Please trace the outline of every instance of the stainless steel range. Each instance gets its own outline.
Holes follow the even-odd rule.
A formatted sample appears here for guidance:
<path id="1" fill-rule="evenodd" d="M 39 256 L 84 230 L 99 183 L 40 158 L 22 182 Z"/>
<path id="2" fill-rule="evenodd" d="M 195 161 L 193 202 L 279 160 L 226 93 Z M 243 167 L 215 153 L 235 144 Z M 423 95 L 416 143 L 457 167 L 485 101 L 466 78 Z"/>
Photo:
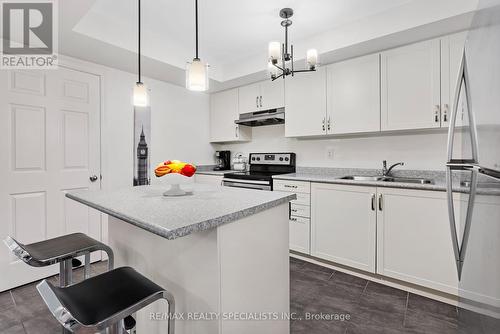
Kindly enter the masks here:
<path id="1" fill-rule="evenodd" d="M 228 173 L 224 175 L 223 182 L 224 186 L 265 190 L 273 190 L 273 175 L 292 173 L 294 173 L 296 168 L 296 158 L 295 153 L 251 153 L 249 156 L 249 171 L 243 172 Z"/>

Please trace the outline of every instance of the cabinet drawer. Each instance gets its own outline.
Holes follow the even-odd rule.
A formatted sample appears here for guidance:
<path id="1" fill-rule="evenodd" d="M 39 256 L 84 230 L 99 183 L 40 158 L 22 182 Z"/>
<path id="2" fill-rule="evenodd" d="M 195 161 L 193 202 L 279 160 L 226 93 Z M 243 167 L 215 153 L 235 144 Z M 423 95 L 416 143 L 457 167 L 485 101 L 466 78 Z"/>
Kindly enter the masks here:
<path id="1" fill-rule="evenodd" d="M 304 193 L 296 193 L 297 197 L 297 199 L 290 202 L 293 204 L 305 205 L 309 206 L 310 204 L 310 194 Z"/>
<path id="2" fill-rule="evenodd" d="M 297 181 L 279 180 L 275 180 L 273 183 L 273 187 L 275 191 L 293 192 L 300 193 L 305 193 L 309 194 L 310 192 L 310 183 L 308 182 Z"/>
<path id="3" fill-rule="evenodd" d="M 310 254 L 310 220 L 306 218 L 292 216 L 289 221 L 290 225 L 289 231 L 290 243 L 290 249 L 294 251 L 303 253 Z"/>
<path id="4" fill-rule="evenodd" d="M 310 206 L 294 204 L 291 204 L 291 209 L 290 207 L 291 212 L 291 216 L 296 216 L 309 218 L 310 216 Z"/>

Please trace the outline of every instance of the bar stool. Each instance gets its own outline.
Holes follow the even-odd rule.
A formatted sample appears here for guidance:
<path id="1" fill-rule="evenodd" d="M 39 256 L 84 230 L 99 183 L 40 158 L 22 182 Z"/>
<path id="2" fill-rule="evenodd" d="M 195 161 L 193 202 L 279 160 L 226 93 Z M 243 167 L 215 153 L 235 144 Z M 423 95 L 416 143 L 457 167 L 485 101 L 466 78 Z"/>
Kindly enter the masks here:
<path id="1" fill-rule="evenodd" d="M 73 261 L 78 260 L 75 258 L 82 255 L 85 257 L 84 272 L 84 279 L 90 278 L 90 253 L 97 251 L 103 251 L 107 253 L 108 259 L 108 271 L 114 268 L 114 255 L 112 249 L 108 246 L 82 233 L 74 233 L 42 241 L 25 245 L 8 236 L 4 241 L 12 253 L 24 262 L 33 267 L 43 267 L 59 263 L 60 268 L 59 277 L 59 282 L 61 287 L 71 285 L 73 280 L 72 277 Z M 62 333 L 68 333 L 64 328 Z"/>
<path id="2" fill-rule="evenodd" d="M 124 333 L 121 324 L 123 319 L 159 299 L 166 299 L 169 305 L 169 315 L 173 315 L 175 311 L 175 303 L 173 295 L 145 277 L 130 267 L 120 267 L 67 287 L 61 288 L 54 286 L 45 279 L 37 285 L 37 289 L 51 312 L 64 328 L 72 332 L 84 328 L 96 331 L 108 330 L 109 333 L 118 334 Z M 168 334 L 174 334 L 174 316 L 168 316 Z"/>
<path id="3" fill-rule="evenodd" d="M 108 271 L 114 268 L 114 257 L 112 249 L 108 246 L 82 233 L 74 233 L 26 245 L 20 243 L 13 238 L 9 236 L 4 241 L 11 252 L 24 262 L 33 267 L 42 267 L 60 263 L 60 274 L 59 278 L 61 287 L 67 286 L 72 284 L 72 271 L 73 267 L 72 263 L 75 258 L 82 255 L 85 257 L 84 272 L 84 279 L 90 278 L 90 253 L 97 251 L 103 251 L 107 253 L 108 259 Z"/>

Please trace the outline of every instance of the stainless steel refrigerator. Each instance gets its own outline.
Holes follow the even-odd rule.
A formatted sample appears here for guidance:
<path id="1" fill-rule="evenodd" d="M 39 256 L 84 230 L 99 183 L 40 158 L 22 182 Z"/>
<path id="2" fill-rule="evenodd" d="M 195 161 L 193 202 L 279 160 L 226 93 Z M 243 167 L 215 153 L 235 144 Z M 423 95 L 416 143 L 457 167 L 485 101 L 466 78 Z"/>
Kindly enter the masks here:
<path id="1" fill-rule="evenodd" d="M 478 10 L 475 14 L 467 38 L 462 63 L 458 78 L 453 110 L 448 135 L 447 179 L 448 208 L 450 220 L 450 229 L 457 267 L 458 289 L 460 311 L 459 332 L 468 333 L 500 333 L 500 323 L 494 320 L 500 318 L 500 0 L 480 0 Z"/>

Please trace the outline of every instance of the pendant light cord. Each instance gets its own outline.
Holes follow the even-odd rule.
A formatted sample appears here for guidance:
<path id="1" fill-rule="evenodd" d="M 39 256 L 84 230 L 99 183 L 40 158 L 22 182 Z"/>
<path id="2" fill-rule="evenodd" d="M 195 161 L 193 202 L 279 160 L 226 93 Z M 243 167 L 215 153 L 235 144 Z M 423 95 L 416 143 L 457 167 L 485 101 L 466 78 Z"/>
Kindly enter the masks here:
<path id="1" fill-rule="evenodd" d="M 199 59 L 198 56 L 198 0 L 195 0 L 195 27 L 196 31 L 195 38 L 196 48 L 195 46 L 196 51 L 196 55 L 195 59 Z"/>
<path id="2" fill-rule="evenodd" d="M 138 0 L 138 82 L 141 83 L 141 0 Z"/>

